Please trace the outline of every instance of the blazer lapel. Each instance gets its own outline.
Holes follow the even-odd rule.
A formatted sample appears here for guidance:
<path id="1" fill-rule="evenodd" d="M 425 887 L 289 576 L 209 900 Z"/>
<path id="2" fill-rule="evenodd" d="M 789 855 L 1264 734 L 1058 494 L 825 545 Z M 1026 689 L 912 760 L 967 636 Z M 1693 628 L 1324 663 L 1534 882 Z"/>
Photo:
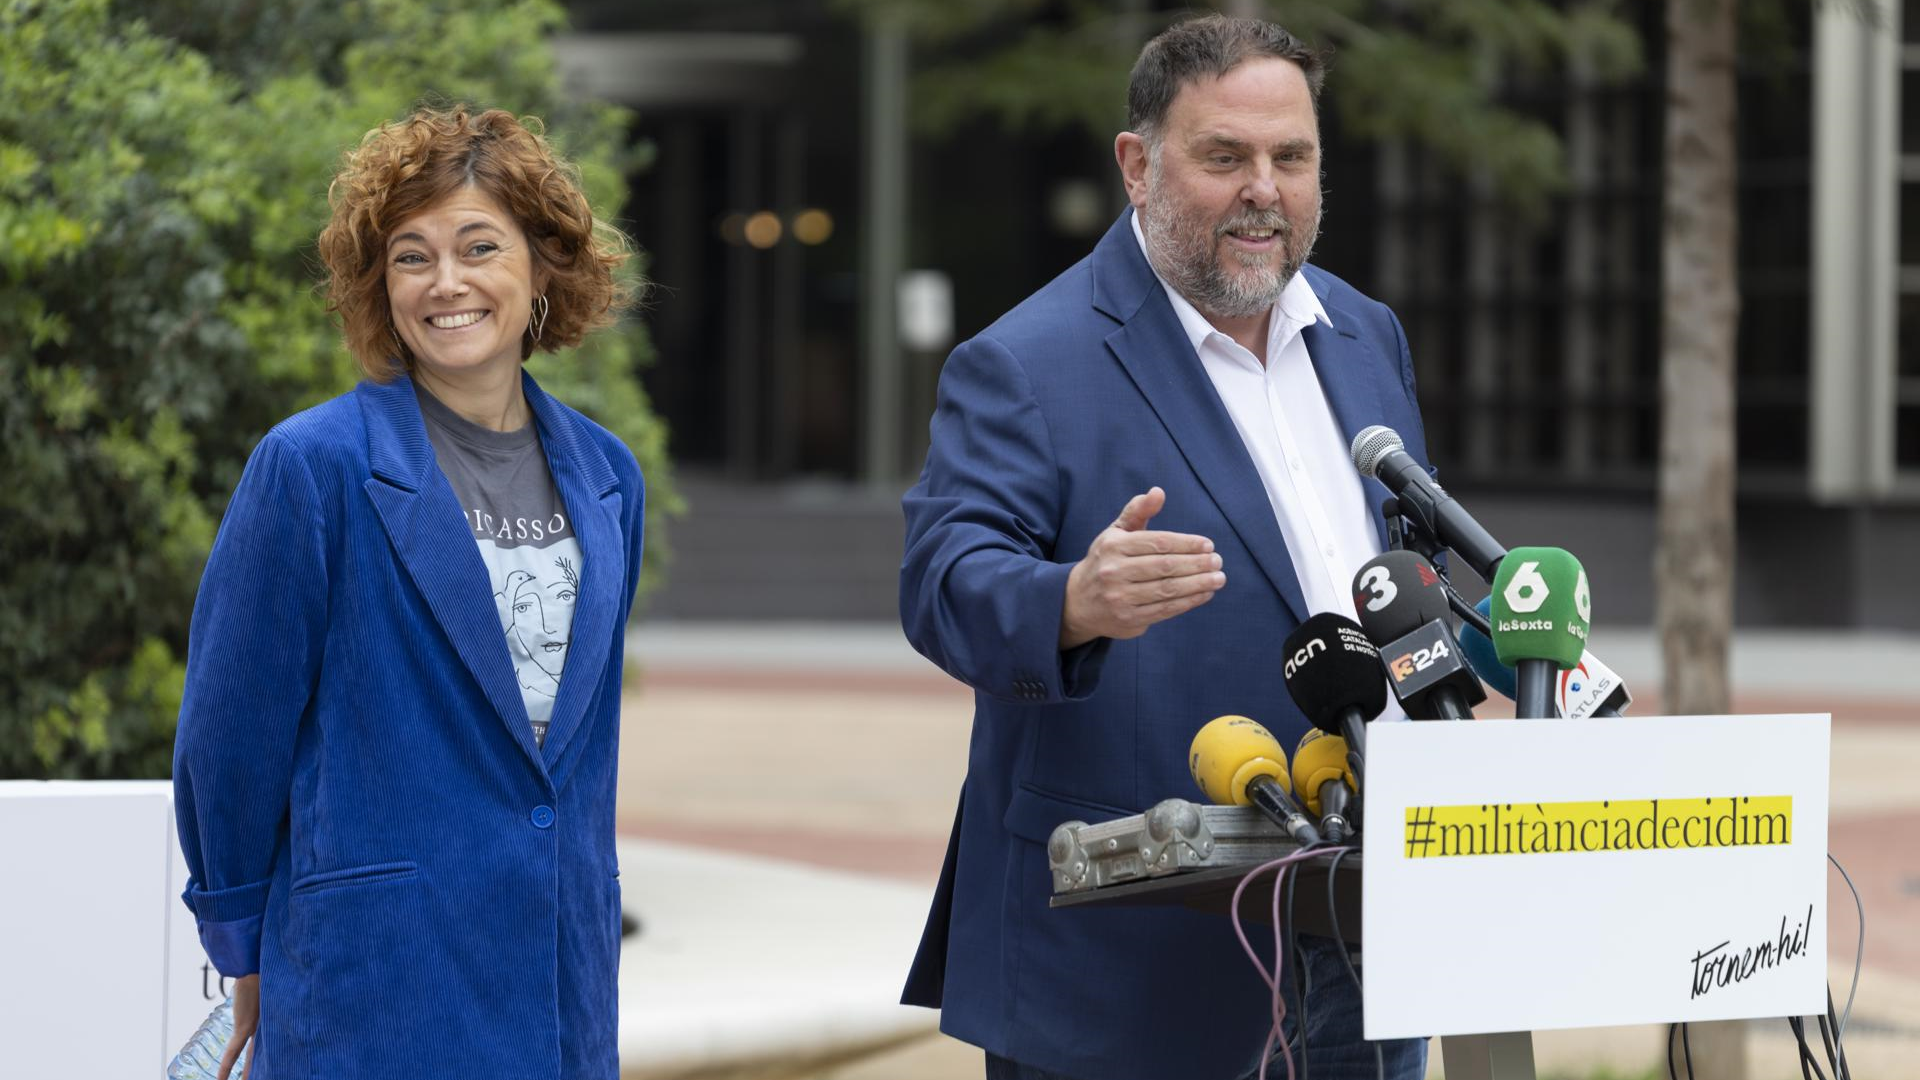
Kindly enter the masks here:
<path id="1" fill-rule="evenodd" d="M 626 614 L 622 593 L 628 549 L 620 527 L 624 503 L 614 473 L 605 456 L 571 414 L 523 373 L 523 388 L 539 426 L 543 446 L 555 484 L 572 519 L 582 550 L 582 579 L 570 629 L 567 657 L 541 753 L 551 769 L 580 727 L 611 659 L 615 663 L 613 642 Z"/>
<path id="2" fill-rule="evenodd" d="M 1263 573 L 1299 621 L 1310 615 L 1283 537 L 1255 466 L 1159 283 L 1138 248 L 1128 215 L 1123 215 L 1097 246 L 1094 256 L 1095 306 L 1123 322 L 1105 341 L 1153 409 L 1203 485 Z"/>
<path id="3" fill-rule="evenodd" d="M 1383 357 L 1357 335 L 1358 318 L 1327 303 L 1324 283 L 1315 283 L 1310 269 L 1304 269 L 1327 311 L 1332 327 L 1316 321 L 1302 332 L 1314 370 L 1348 446 L 1360 431 L 1375 425 L 1386 425 L 1399 430 L 1410 416 L 1392 407 L 1406 398 L 1399 380 L 1398 357 Z M 1377 479 L 1363 476 L 1362 483 L 1367 509 L 1383 551 L 1389 545 L 1380 502 L 1390 493 Z"/>
<path id="4" fill-rule="evenodd" d="M 492 597 L 488 574 L 463 511 L 448 481 L 437 466 L 410 380 L 402 376 L 387 384 L 362 383 L 357 387 L 367 427 L 372 475 L 364 484 L 399 559 L 423 595 L 437 623 L 515 741 L 535 764 L 543 768 Z"/>

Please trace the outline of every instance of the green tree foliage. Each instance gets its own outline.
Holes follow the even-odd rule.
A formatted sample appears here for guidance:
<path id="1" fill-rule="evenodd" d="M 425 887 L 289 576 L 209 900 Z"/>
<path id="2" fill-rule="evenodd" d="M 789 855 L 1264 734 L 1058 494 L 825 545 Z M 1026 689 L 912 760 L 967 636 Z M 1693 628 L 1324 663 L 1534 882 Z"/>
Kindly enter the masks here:
<path id="1" fill-rule="evenodd" d="M 273 5 L 204 0 L 0 0 L 0 411 L 0 641 L 0 776 L 159 776 L 168 773 L 191 602 L 223 508 L 249 452 L 273 422 L 351 387 L 354 371 L 319 298 L 313 240 L 327 215 L 326 186 L 340 153 L 376 123 L 402 116 L 421 99 L 495 105 L 546 118 L 554 141 L 581 165 L 593 204 L 604 214 L 622 206 L 631 159 L 622 110 L 563 98 L 546 38 L 563 20 L 548 0 L 295 0 Z M 567 355 L 532 360 L 542 384 L 593 414 L 633 447 L 649 478 L 649 564 L 659 567 L 661 517 L 678 509 L 666 469 L 665 434 L 638 385 L 636 367 L 651 354 L 643 329 L 631 322 Z"/>
<path id="2" fill-rule="evenodd" d="M 1247 0 L 1203 6 L 1272 18 L 1313 44 L 1333 50 L 1326 98 L 1349 132 L 1363 138 L 1404 139 L 1427 148 L 1460 172 L 1481 175 L 1516 207 L 1537 212 L 1567 183 L 1562 149 L 1551 123 L 1501 103 L 1502 87 L 1579 64 L 1602 80 L 1637 73 L 1642 63 L 1639 35 L 1618 13 L 1618 0 Z M 923 132 L 938 135 L 975 116 L 988 115 L 1017 130 L 1079 126 L 1104 139 L 1124 128 L 1127 75 L 1143 41 L 1189 10 L 1149 11 L 1146 3 L 1121 0 L 836 0 L 841 7 L 865 19 L 904 27 L 921 47 L 922 68 L 913 86 L 915 119 Z"/>

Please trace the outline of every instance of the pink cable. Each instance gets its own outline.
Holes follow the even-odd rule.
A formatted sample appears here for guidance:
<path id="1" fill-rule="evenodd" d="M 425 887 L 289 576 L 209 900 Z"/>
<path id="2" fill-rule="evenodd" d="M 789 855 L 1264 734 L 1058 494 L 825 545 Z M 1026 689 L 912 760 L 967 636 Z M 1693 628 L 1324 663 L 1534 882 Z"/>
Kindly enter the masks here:
<path id="1" fill-rule="evenodd" d="M 1266 1080 L 1267 1063 L 1273 1048 L 1278 1044 L 1285 1056 L 1288 1080 L 1295 1080 L 1296 1076 L 1291 1050 L 1282 1034 L 1282 1021 L 1286 1012 L 1281 979 L 1284 966 L 1284 938 L 1279 909 L 1279 904 L 1286 870 L 1305 859 L 1350 849 L 1343 847 L 1323 847 L 1310 850 L 1300 850 L 1257 866 L 1243 877 L 1233 893 L 1231 913 L 1236 937 L 1263 981 L 1270 988 L 1272 1025 L 1263 1046 L 1260 1080 Z M 1250 942 L 1241 924 L 1240 905 L 1242 894 L 1256 878 L 1270 869 L 1276 872 L 1271 908 L 1271 915 L 1275 933 L 1275 953 L 1273 969 L 1269 971 Z"/>

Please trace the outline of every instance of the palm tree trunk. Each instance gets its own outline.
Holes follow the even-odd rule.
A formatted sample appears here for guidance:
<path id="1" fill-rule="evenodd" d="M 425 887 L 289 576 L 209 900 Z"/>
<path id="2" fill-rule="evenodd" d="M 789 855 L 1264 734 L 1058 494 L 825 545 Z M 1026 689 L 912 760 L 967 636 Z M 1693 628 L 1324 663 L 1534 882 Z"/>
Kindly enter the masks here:
<path id="1" fill-rule="evenodd" d="M 1663 249 L 1662 424 L 1657 550 L 1655 560 L 1656 614 L 1663 656 L 1665 711 L 1672 715 L 1721 714 L 1730 711 L 1729 664 L 1734 556 L 1734 370 L 1738 317 L 1735 58 L 1737 0 L 1670 0 L 1667 6 L 1667 89 Z M 1693 1024 L 1690 1041 L 1699 1080 L 1746 1080 L 1745 1023 Z"/>

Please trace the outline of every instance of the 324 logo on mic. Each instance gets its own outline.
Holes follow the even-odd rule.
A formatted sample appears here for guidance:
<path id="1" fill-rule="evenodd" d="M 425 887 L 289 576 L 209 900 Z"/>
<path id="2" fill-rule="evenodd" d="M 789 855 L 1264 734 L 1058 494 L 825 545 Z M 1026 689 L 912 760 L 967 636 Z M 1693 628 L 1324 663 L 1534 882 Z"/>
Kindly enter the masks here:
<path id="1" fill-rule="evenodd" d="M 1432 646 L 1419 648 L 1388 660 L 1388 667 L 1397 683 L 1403 683 L 1417 674 L 1433 667 L 1436 663 L 1449 657 L 1451 653 L 1445 641 L 1436 641 Z"/>

